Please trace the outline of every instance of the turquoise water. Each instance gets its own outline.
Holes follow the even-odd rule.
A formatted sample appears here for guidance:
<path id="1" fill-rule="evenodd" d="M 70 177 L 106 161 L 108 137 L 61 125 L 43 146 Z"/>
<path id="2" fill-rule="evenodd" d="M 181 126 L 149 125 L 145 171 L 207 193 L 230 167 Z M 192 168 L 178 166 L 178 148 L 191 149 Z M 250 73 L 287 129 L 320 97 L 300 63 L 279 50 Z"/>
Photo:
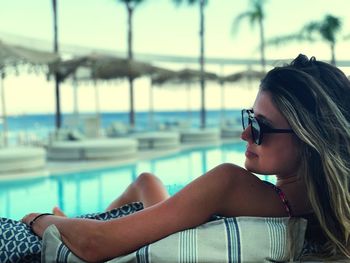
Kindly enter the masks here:
<path id="1" fill-rule="evenodd" d="M 0 217 L 6 217 L 19 219 L 29 212 L 47 212 L 51 210 L 53 206 L 57 205 L 63 209 L 69 216 L 74 216 L 82 214 L 103 211 L 108 205 L 113 200 L 142 172 L 148 171 L 157 175 L 163 181 L 171 195 L 178 191 L 185 185 L 215 166 L 225 162 L 231 162 L 243 166 L 244 160 L 245 143 L 241 142 L 217 146 L 196 148 L 168 155 L 164 157 L 148 160 L 138 162 L 134 164 L 113 168 L 93 170 L 81 172 L 54 175 L 44 178 L 34 179 L 22 181 L 2 181 L 0 184 Z"/>
<path id="2" fill-rule="evenodd" d="M 43 140 L 47 139 L 49 133 L 54 131 L 55 123 L 55 114 L 32 114 L 30 115 L 8 116 L 7 118 L 9 137 L 9 142 L 11 145 L 16 144 L 19 138 L 28 139 L 35 137 L 38 139 Z M 152 118 L 154 122 L 150 122 L 151 119 L 150 112 L 135 112 L 135 122 L 135 131 L 154 130 L 161 124 L 170 125 L 181 121 L 185 121 L 191 125 L 191 127 L 200 127 L 200 114 L 198 110 L 194 110 L 190 112 L 184 111 L 155 111 Z M 223 111 L 213 110 L 207 110 L 206 121 L 208 127 L 218 127 L 223 120 L 240 123 L 240 110 L 227 110 Z M 99 116 L 101 121 L 101 128 L 107 128 L 114 122 L 120 122 L 126 125 L 129 123 L 129 116 L 127 112 L 114 112 L 116 113 L 101 112 Z M 96 116 L 96 113 L 83 113 L 79 115 L 80 121 L 74 128 L 78 129 L 82 132 L 84 132 L 83 123 L 85 118 Z M 62 128 L 72 127 L 68 125 L 70 119 L 71 119 L 75 116 L 71 114 L 62 114 Z M 3 129 L 1 121 L 0 123 L 0 132 Z"/>

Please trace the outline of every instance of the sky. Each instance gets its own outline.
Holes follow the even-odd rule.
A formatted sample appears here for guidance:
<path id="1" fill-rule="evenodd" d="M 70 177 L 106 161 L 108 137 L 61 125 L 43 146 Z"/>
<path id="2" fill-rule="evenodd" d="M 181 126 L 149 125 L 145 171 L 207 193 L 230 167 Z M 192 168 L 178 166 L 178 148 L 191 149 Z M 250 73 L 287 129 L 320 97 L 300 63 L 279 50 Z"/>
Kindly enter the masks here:
<path id="1" fill-rule="evenodd" d="M 143 4 L 137 7 L 134 14 L 134 53 L 138 53 L 196 57 L 199 53 L 199 6 L 175 6 L 172 0 L 145 0 Z M 58 24 L 60 45 L 72 45 L 87 52 L 95 50 L 108 50 L 126 54 L 126 11 L 124 5 L 115 0 L 58 0 Z M 224 58 L 259 58 L 258 46 L 259 37 L 257 28 L 252 28 L 247 21 L 243 21 L 236 35 L 232 33 L 232 24 L 236 16 L 249 8 L 249 0 L 210 0 L 206 10 L 205 53 L 207 57 Z M 267 0 L 265 7 L 265 33 L 266 39 L 296 32 L 305 24 L 314 20 L 321 20 L 327 13 L 341 18 L 343 25 L 341 36 L 350 34 L 350 19 L 347 14 L 350 9 L 350 0 Z M 41 40 L 51 49 L 53 34 L 51 0 L 0 0 L 0 38 L 23 45 L 32 45 L 31 39 Z M 53 113 L 55 109 L 54 88 L 52 81 L 47 81 L 45 76 L 22 73 L 20 75 L 10 74 L 4 80 L 6 108 L 9 114 L 35 113 L 40 112 Z M 301 53 L 323 60 L 330 60 L 330 49 L 325 43 L 319 42 L 310 44 L 294 43 L 278 47 L 269 46 L 266 50 L 266 58 L 271 59 L 292 58 Z M 99 83 L 99 103 L 102 111 L 128 111 L 128 91 L 126 82 Z M 155 108 L 161 110 L 184 109 L 188 107 L 186 88 L 169 87 L 162 89 L 155 89 L 154 94 Z M 226 87 L 224 102 L 225 108 L 238 108 L 250 106 L 253 102 L 256 90 L 257 83 L 247 85 L 243 83 L 232 87 Z M 94 86 L 90 84 L 80 84 L 78 90 L 78 111 L 93 111 L 95 107 Z M 146 78 L 135 81 L 137 91 L 135 99 L 136 110 L 148 110 L 150 85 Z M 220 87 L 216 84 L 208 83 L 207 88 L 207 106 L 214 109 L 221 107 Z M 71 82 L 67 82 L 62 87 L 62 111 L 71 112 L 74 107 L 74 99 Z M 337 59 L 350 60 L 350 41 L 340 41 L 336 48 Z M 227 74 L 246 68 L 246 66 L 236 67 L 213 65 L 207 65 L 205 69 L 222 74 Z M 191 89 L 191 106 L 194 110 L 200 106 L 198 86 Z M 178 69 L 188 66 L 199 68 L 195 65 L 162 63 L 162 66 Z"/>

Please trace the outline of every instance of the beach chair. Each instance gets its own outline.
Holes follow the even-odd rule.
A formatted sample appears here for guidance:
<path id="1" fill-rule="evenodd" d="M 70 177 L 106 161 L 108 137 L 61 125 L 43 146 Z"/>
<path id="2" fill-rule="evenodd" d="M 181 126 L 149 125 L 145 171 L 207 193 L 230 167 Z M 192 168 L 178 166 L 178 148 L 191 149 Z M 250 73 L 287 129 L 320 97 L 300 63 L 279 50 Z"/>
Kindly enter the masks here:
<path id="1" fill-rule="evenodd" d="M 109 137 L 122 137 L 128 135 L 130 131 L 129 130 L 128 126 L 121 122 L 114 122 L 108 127 L 107 127 L 106 131 L 106 135 Z"/>

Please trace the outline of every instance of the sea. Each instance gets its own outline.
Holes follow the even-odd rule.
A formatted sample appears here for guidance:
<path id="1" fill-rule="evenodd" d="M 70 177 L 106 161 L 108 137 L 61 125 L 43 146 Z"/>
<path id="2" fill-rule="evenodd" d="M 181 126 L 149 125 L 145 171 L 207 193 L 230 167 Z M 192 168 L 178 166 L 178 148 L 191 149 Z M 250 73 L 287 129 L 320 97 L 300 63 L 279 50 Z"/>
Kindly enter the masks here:
<path id="1" fill-rule="evenodd" d="M 23 114 L 17 115 L 7 116 L 6 120 L 8 128 L 7 130 L 8 144 L 10 145 L 25 144 L 34 141 L 42 141 L 47 140 L 50 135 L 55 131 L 55 114 Z M 188 128 L 196 128 L 200 127 L 200 111 L 191 110 L 193 111 L 173 111 L 135 112 L 135 125 L 134 132 L 152 131 L 172 127 L 179 125 L 184 125 Z M 100 113 L 80 113 L 79 115 L 71 113 L 67 114 L 62 114 L 62 128 L 73 129 L 79 130 L 84 135 L 84 121 L 90 118 L 98 118 L 100 123 L 101 130 L 105 130 L 114 123 L 120 123 L 128 126 L 129 122 L 129 112 L 102 112 Z M 227 110 L 206 110 L 206 127 L 211 128 L 217 128 L 224 124 L 232 126 L 241 124 L 240 109 L 229 109 Z M 0 125 L 1 132 L 3 130 L 3 121 Z"/>

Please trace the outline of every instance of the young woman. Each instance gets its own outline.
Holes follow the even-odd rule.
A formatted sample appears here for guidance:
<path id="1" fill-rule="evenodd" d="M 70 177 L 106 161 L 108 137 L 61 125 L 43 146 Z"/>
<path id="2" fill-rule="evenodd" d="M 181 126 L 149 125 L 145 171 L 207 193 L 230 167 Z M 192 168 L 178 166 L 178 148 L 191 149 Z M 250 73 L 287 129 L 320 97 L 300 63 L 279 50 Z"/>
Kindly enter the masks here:
<path id="1" fill-rule="evenodd" d="M 129 187 L 123 195 L 112 203 L 109 209 L 131 202 L 142 200 L 147 208 L 125 217 L 107 221 L 68 218 L 48 215 L 37 218 L 31 227 L 40 237 L 49 225 L 55 224 L 60 232 L 63 241 L 75 254 L 87 261 L 102 261 L 130 252 L 175 232 L 203 224 L 214 214 L 228 217 L 239 216 L 283 217 L 288 216 L 309 218 L 306 248 L 310 254 L 315 253 L 324 258 L 340 256 L 350 259 L 349 239 L 350 229 L 350 199 L 349 186 L 350 164 L 350 82 L 343 73 L 334 66 L 300 55 L 289 65 L 273 68 L 261 82 L 260 89 L 252 109 L 242 111 L 243 132 L 241 138 L 247 142 L 245 169 L 231 164 L 221 164 L 197 179 L 170 198 L 161 183 L 153 175 L 144 173 Z M 276 186 L 260 180 L 253 173 L 277 176 Z M 33 212 L 21 220 L 28 225 L 38 214 Z M 61 212 L 56 208 L 56 214 Z"/>

